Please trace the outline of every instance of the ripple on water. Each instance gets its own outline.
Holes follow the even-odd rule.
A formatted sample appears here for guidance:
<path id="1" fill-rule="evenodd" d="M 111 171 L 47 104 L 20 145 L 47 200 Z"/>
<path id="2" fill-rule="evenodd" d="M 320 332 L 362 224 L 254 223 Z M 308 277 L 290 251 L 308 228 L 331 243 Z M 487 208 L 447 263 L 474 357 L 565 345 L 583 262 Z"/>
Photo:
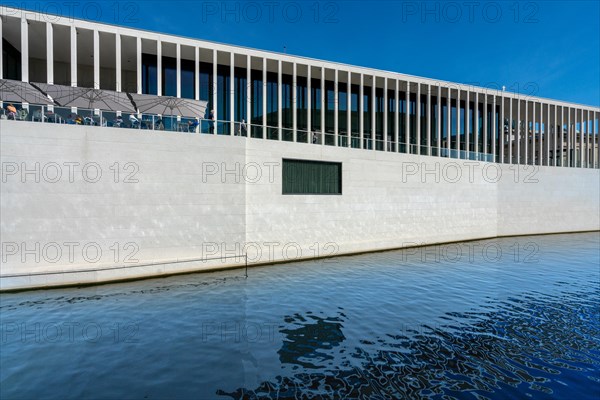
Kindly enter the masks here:
<path id="1" fill-rule="evenodd" d="M 411 258 L 399 251 L 251 269 L 247 281 L 238 270 L 84 288 L 1 295 L 2 351 L 0 355 L 0 398 L 189 398 L 330 397 L 369 398 L 429 397 L 436 398 L 475 396 L 480 398 L 537 397 L 592 399 L 600 398 L 600 304 L 599 237 L 598 233 L 489 240 L 510 256 L 493 263 L 479 255 L 456 262 Z M 525 262 L 512 251 L 535 243 L 537 249 L 535 262 Z"/>

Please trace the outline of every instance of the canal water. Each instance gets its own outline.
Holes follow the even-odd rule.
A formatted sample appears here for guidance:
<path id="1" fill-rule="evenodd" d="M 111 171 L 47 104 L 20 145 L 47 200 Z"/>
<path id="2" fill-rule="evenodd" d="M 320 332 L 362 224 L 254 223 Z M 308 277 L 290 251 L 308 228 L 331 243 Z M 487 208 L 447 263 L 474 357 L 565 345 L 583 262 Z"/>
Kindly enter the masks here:
<path id="1" fill-rule="evenodd" d="M 247 280 L 239 270 L 98 286 L 0 295 L 1 350 L 0 398 L 96 398 L 109 399 L 305 397 L 390 398 L 408 397 L 457 398 L 533 398 L 600 399 L 600 234 L 592 233 L 507 238 L 251 268 Z"/>

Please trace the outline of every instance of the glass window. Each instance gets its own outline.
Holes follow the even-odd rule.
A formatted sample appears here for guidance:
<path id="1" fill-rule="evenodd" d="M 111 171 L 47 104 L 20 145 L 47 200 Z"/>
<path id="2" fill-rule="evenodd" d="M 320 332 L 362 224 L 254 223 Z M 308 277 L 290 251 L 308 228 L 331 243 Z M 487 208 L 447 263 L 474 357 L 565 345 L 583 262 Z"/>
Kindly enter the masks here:
<path id="1" fill-rule="evenodd" d="M 195 74 L 194 61 L 181 59 L 181 98 L 195 99 Z"/>
<path id="2" fill-rule="evenodd" d="M 308 108 L 307 95 L 307 78 L 299 76 L 297 78 L 297 128 L 300 130 L 307 130 L 308 126 L 307 121 L 307 112 Z"/>
<path id="3" fill-rule="evenodd" d="M 251 120 L 252 125 L 251 130 L 252 137 L 263 137 L 263 86 L 262 71 L 258 70 L 251 70 L 251 92 Z"/>
<path id="4" fill-rule="evenodd" d="M 293 128 L 293 77 L 290 75 L 282 74 L 282 124 L 283 128 Z"/>
<path id="5" fill-rule="evenodd" d="M 316 131 L 320 131 L 321 127 L 321 94 L 320 79 L 311 79 L 311 130 Z"/>
<path id="6" fill-rule="evenodd" d="M 282 194 L 298 195 L 301 194 L 342 194 L 342 163 L 303 160 L 283 159 L 282 174 Z"/>
<path id="7" fill-rule="evenodd" d="M 163 56 L 162 59 L 162 94 L 166 96 L 177 96 L 177 63 L 175 58 Z"/>
<path id="8" fill-rule="evenodd" d="M 22 72 L 21 63 L 21 53 L 5 39 L 2 37 L 2 61 L 3 75 L 4 79 L 21 80 L 21 70 Z"/>
<path id="9" fill-rule="evenodd" d="M 142 54 L 142 94 L 150 94 L 157 95 L 157 56 L 149 54 Z"/>
<path id="10" fill-rule="evenodd" d="M 230 118 L 230 96 L 229 98 L 230 90 L 230 66 L 224 65 L 217 65 L 217 114 L 216 119 L 222 121 L 228 121 Z M 218 133 L 223 134 L 229 134 L 229 131 L 225 125 L 225 129 L 219 129 Z"/>
<path id="11" fill-rule="evenodd" d="M 278 77 L 277 73 L 273 72 L 267 72 L 267 125 L 273 127 L 278 127 L 278 90 L 277 88 L 278 84 Z"/>
<path id="12" fill-rule="evenodd" d="M 243 119 L 248 123 L 247 110 L 247 74 L 245 68 L 236 67 L 234 73 L 235 82 L 234 83 L 234 119 L 239 122 Z"/>

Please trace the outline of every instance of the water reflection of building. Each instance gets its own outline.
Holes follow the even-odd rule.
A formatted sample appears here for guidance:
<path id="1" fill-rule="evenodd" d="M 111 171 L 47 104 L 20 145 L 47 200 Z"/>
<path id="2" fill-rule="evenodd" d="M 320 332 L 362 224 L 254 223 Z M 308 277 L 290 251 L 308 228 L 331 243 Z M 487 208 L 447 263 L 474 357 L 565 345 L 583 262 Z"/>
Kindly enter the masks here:
<path id="1" fill-rule="evenodd" d="M 299 365 L 305 368 L 319 368 L 316 364 L 322 361 L 330 360 L 334 357 L 328 355 L 326 351 L 338 346 L 346 339 L 342 331 L 342 319 L 338 317 L 330 318 L 324 318 L 314 315 L 308 315 L 302 316 L 297 314 L 290 317 L 286 317 L 286 323 L 292 324 L 292 327 L 279 330 L 285 337 L 282 343 L 282 347 L 278 352 L 282 364 L 286 364 Z"/>

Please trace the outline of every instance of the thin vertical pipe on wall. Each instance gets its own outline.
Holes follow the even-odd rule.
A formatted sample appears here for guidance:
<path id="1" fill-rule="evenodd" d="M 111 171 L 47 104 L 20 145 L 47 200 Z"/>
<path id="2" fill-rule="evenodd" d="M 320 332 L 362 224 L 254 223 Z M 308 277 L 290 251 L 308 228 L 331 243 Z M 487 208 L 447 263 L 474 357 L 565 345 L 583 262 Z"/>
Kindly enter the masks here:
<path id="1" fill-rule="evenodd" d="M 195 64 L 194 73 L 194 80 L 195 90 L 194 88 L 195 96 L 195 100 L 199 100 L 200 98 L 200 70 L 199 66 L 200 62 L 200 51 L 199 47 L 194 47 L 194 66 Z"/>
<path id="2" fill-rule="evenodd" d="M 311 74 L 312 66 L 307 64 L 307 132 L 308 130 L 307 137 L 307 141 L 312 144 L 313 136 L 312 138 L 313 133 L 312 124 L 312 110 L 311 112 L 312 104 L 312 97 L 311 92 L 312 88 L 311 81 Z"/>
<path id="3" fill-rule="evenodd" d="M 51 22 L 46 22 L 46 54 L 47 76 L 46 81 L 49 85 L 54 83 L 54 60 L 53 41 L 53 26 Z M 1 65 L 2 61 L 0 55 L 0 65 Z M 2 49 L 0 44 L 0 54 Z M 0 30 L 0 37 L 2 36 Z M 0 66 L 0 70 L 2 67 Z"/>
<path id="4" fill-rule="evenodd" d="M 142 55 L 143 51 L 142 46 L 142 41 L 140 37 L 137 37 L 136 42 L 136 77 L 137 93 L 140 94 L 142 93 Z M 158 70 L 157 75 L 158 77 Z"/>
<path id="5" fill-rule="evenodd" d="M 236 87 L 235 82 L 235 54 L 232 52 L 230 52 L 230 89 L 229 94 L 230 106 L 229 108 L 230 114 L 229 118 L 230 124 L 229 134 L 234 137 L 235 133 L 235 91 Z"/>
<path id="6" fill-rule="evenodd" d="M 446 145 L 447 157 L 451 157 L 451 133 L 452 129 L 451 118 L 451 96 L 452 92 L 450 86 L 448 86 L 447 91 L 447 121 L 446 125 L 447 129 L 446 140 Z"/>
<path id="7" fill-rule="evenodd" d="M 176 96 L 177 98 L 181 98 L 181 45 L 178 43 L 176 43 Z"/>
<path id="8" fill-rule="evenodd" d="M 364 74 L 360 73 L 359 102 L 359 124 L 360 144 L 360 148 L 363 149 L 364 147 Z"/>
<path id="9" fill-rule="evenodd" d="M 560 145 L 557 150 L 560 154 L 561 158 L 560 159 L 560 166 L 564 167 L 568 166 L 567 157 L 568 159 L 568 152 L 566 149 L 567 145 L 566 141 L 568 140 L 568 126 L 565 126 L 566 121 L 565 116 L 565 111 L 564 106 L 559 106 L 560 111 L 559 118 L 556 122 L 560 121 L 560 139 L 559 143 Z"/>
<path id="10" fill-rule="evenodd" d="M 514 130 L 513 126 L 514 118 L 513 111 L 514 99 L 511 97 L 509 97 L 509 113 L 508 134 L 509 132 L 508 139 L 508 150 L 507 148 L 508 156 L 508 164 L 513 164 L 513 157 L 514 135 Z"/>
<path id="11" fill-rule="evenodd" d="M 71 56 L 71 86 L 76 88 L 77 84 L 77 34 L 75 26 L 71 26 L 70 28 L 71 44 L 70 42 Z"/>
<path id="12" fill-rule="evenodd" d="M 421 98 L 421 94 L 420 90 L 421 88 L 421 84 L 417 82 L 416 86 L 417 86 L 416 100 L 415 104 L 416 110 L 415 114 L 416 118 L 416 154 L 421 154 Z"/>
<path id="13" fill-rule="evenodd" d="M 460 105 L 461 91 L 460 86 L 457 86 L 456 110 L 456 143 L 455 147 L 457 156 L 456 157 L 460 159 L 461 157 L 460 149 L 461 131 L 461 126 L 460 122 L 461 110 Z"/>
<path id="14" fill-rule="evenodd" d="M 115 90 L 120 93 L 122 89 L 122 58 L 121 39 L 121 35 L 117 33 L 115 36 L 115 54 L 116 60 L 115 64 L 116 70 L 116 85 Z"/>
<path id="15" fill-rule="evenodd" d="M 93 85 L 94 89 L 100 89 L 100 51 L 99 34 L 99 30 L 94 30 L 93 33 Z"/>
<path id="16" fill-rule="evenodd" d="M 375 75 L 372 76 L 371 99 L 371 140 L 372 150 L 376 150 L 377 146 L 376 141 L 376 87 L 377 83 L 376 79 L 377 79 Z"/>
<path id="17" fill-rule="evenodd" d="M 214 113 L 214 120 L 213 125 L 214 127 L 213 134 L 218 134 L 218 102 L 218 52 L 215 48 L 212 53 L 213 55 L 213 91 L 212 89 L 213 95 L 213 101 L 212 101 Z M 222 116 L 225 118 L 227 116 Z"/>
<path id="18" fill-rule="evenodd" d="M 267 63 L 267 59 L 263 57 L 262 62 L 262 76 L 263 80 L 262 95 L 262 107 L 263 111 L 262 113 L 263 127 L 263 138 L 268 138 L 267 125 Z"/>
<path id="19" fill-rule="evenodd" d="M 587 142 L 587 152 L 589 160 L 588 161 L 588 168 L 594 168 L 594 163 L 593 165 L 594 157 L 594 150 L 593 121 L 590 120 L 590 110 L 587 110 L 587 134 L 586 138 Z M 590 127 L 590 123 L 593 125 Z M 593 111 L 592 116 L 593 118 Z"/>
<path id="20" fill-rule="evenodd" d="M 338 121 L 339 115 L 339 72 L 337 68 L 334 71 L 334 145 L 338 147 L 338 141 L 339 119 Z"/>
<path id="21" fill-rule="evenodd" d="M 395 97 L 395 111 L 394 116 L 395 120 L 394 127 L 394 146 L 393 150 L 399 153 L 399 106 L 400 108 L 399 102 L 399 98 L 400 82 L 396 78 L 394 87 Z"/>
<path id="22" fill-rule="evenodd" d="M 384 89 L 383 87 L 384 95 L 384 107 L 383 130 L 383 151 L 388 151 L 387 137 L 388 133 L 388 93 L 387 95 L 388 80 L 386 76 L 384 79 Z"/>
<path id="23" fill-rule="evenodd" d="M 297 63 L 293 61 L 292 66 L 292 122 L 293 138 L 293 142 L 297 142 Z"/>
<path id="24" fill-rule="evenodd" d="M 505 117 L 505 104 L 504 91 L 502 91 L 500 96 L 501 106 L 500 111 L 499 126 L 498 125 L 499 132 L 498 134 L 499 138 L 499 142 L 500 150 L 498 163 L 505 163 L 505 121 L 504 123 Z"/>
<path id="25" fill-rule="evenodd" d="M 321 139 L 320 144 L 323 145 L 325 144 L 325 108 L 326 110 L 325 103 L 325 67 L 321 65 L 321 80 L 320 84 L 321 90 L 320 98 L 321 110 L 321 116 L 320 114 L 321 122 Z"/>
<path id="26" fill-rule="evenodd" d="M 246 73 L 246 107 L 245 120 L 247 124 L 247 135 L 251 137 L 252 127 L 251 129 L 252 117 L 252 90 L 253 84 L 252 86 L 251 71 L 251 56 L 247 54 L 246 59 L 246 66 L 247 64 Z"/>
<path id="27" fill-rule="evenodd" d="M 483 112 L 483 138 L 482 136 L 483 142 L 483 154 L 487 154 L 485 160 L 487 160 L 487 155 L 489 154 L 488 147 L 489 143 L 488 142 L 488 137 L 489 135 L 488 128 L 487 95 L 487 93 L 486 93 L 482 95 L 483 99 L 483 104 L 482 108 Z"/>
<path id="28" fill-rule="evenodd" d="M 464 152 L 465 150 L 465 158 L 468 159 L 470 158 L 470 135 L 469 133 L 471 128 L 470 115 L 470 92 L 467 86 L 465 105 L 465 147 Z"/>
<path id="29" fill-rule="evenodd" d="M 516 164 L 521 164 L 521 152 L 520 154 L 521 148 L 521 118 L 520 120 L 521 112 L 520 114 L 521 106 L 521 101 L 519 97 L 517 97 L 517 130 L 515 139 L 516 147 L 516 155 L 515 153 L 516 160 Z"/>
<path id="30" fill-rule="evenodd" d="M 479 93 L 475 91 L 474 96 L 475 94 L 474 103 L 474 128 L 473 126 L 474 134 L 474 144 L 473 142 L 474 152 L 478 161 L 479 159 Z"/>
<path id="31" fill-rule="evenodd" d="M 21 19 L 21 58 L 22 74 L 21 74 L 23 82 L 29 82 L 29 43 L 28 39 L 29 33 L 29 25 L 27 20 L 24 16 Z"/>
<path id="32" fill-rule="evenodd" d="M 492 121 L 492 162 L 497 162 L 497 157 L 496 155 L 497 151 L 498 125 L 499 121 L 496 117 L 496 109 L 497 103 L 496 94 L 493 94 L 492 103 L 492 115 L 491 113 Z"/>
<path id="33" fill-rule="evenodd" d="M 584 110 L 580 108 L 579 112 L 580 130 L 580 164 L 581 168 L 585 168 L 585 137 L 584 114 Z"/>
<path id="34" fill-rule="evenodd" d="M 437 138 L 436 142 L 437 150 L 437 156 L 440 156 L 441 142 L 441 131 L 442 133 L 441 126 L 441 120 L 442 116 L 441 107 L 442 104 L 441 101 L 442 90 L 441 85 L 438 85 L 437 98 L 437 115 L 436 122 Z"/>
<path id="35" fill-rule="evenodd" d="M 162 68 L 162 41 L 158 38 L 157 39 L 157 93 L 158 97 L 163 95 L 162 86 L 163 81 Z M 213 107 L 216 103 L 216 97 L 213 97 Z M 215 70 L 215 80 L 216 78 L 216 68 Z M 216 132 L 216 125 L 215 130 Z M 216 94 L 213 95 L 216 96 Z"/>
<path id="36" fill-rule="evenodd" d="M 281 141 L 282 139 L 282 127 L 283 129 L 282 122 L 283 107 L 282 90 L 282 60 L 277 60 L 277 77 L 278 83 L 277 88 L 277 92 L 278 100 L 277 98 L 278 119 L 277 139 Z"/>
<path id="37" fill-rule="evenodd" d="M 532 128 L 531 137 L 528 138 L 528 142 L 530 142 L 529 164 L 534 165 L 536 162 L 535 157 L 536 125 L 537 122 L 536 117 L 537 102 L 535 100 L 531 102 L 532 111 L 531 112 L 531 124 Z"/>
<path id="38" fill-rule="evenodd" d="M 594 111 L 594 145 L 596 148 L 595 156 L 594 160 L 595 162 L 596 168 L 600 168 L 600 113 L 598 113 Z"/>
<path id="39" fill-rule="evenodd" d="M 352 83 L 352 75 L 350 71 L 347 71 L 347 97 L 346 95 L 347 103 L 347 108 L 346 106 L 347 112 L 347 142 L 346 146 L 351 148 L 352 135 L 352 131 L 351 108 L 351 97 L 352 89 L 351 91 Z"/>
<path id="40" fill-rule="evenodd" d="M 411 85 L 409 81 L 406 81 L 406 92 L 405 96 L 406 100 L 405 105 L 405 151 L 407 154 L 411 154 L 410 137 L 410 87 Z"/>
<path id="41" fill-rule="evenodd" d="M 572 145 L 574 152 L 575 158 L 575 162 L 574 166 L 576 167 L 581 165 L 580 151 L 581 150 L 577 148 L 580 143 L 580 139 L 579 141 L 577 126 L 578 122 L 578 115 L 579 117 L 578 109 L 574 108 L 573 111 L 573 138 Z"/>
<path id="42" fill-rule="evenodd" d="M 587 168 L 591 168 L 593 167 L 592 162 L 592 156 L 590 153 L 590 110 L 586 110 L 586 166 Z M 593 147 L 592 145 L 591 153 L 593 154 Z"/>
<path id="43" fill-rule="evenodd" d="M 567 166 L 570 167 L 572 166 L 571 143 L 571 111 L 570 107 L 566 107 L 567 117 Z"/>
<path id="44" fill-rule="evenodd" d="M 426 119 L 427 123 L 426 127 L 427 141 L 426 140 L 427 146 L 427 151 L 426 153 L 429 157 L 431 154 L 431 134 L 432 136 L 431 128 L 432 124 L 431 123 L 431 85 L 427 84 L 427 109 L 426 111 L 427 115 Z"/>
<path id="45" fill-rule="evenodd" d="M 556 166 L 560 164 L 558 164 L 558 160 L 559 154 L 561 158 L 560 165 L 562 167 L 562 158 L 563 152 L 561 147 L 560 153 L 557 148 L 557 135 L 560 133 L 562 137 L 562 125 L 559 130 L 558 123 L 558 106 L 554 105 L 553 121 L 552 128 L 553 128 L 552 135 L 553 147 L 552 156 L 553 154 L 552 161 L 552 166 Z"/>
<path id="46" fill-rule="evenodd" d="M 550 161 L 550 104 L 546 104 L 546 117 L 544 125 L 544 156 L 542 160 L 542 165 L 548 166 Z M 542 109 L 542 113 L 544 112 Z"/>
<path id="47" fill-rule="evenodd" d="M 548 141 L 547 133 L 548 127 L 548 122 L 545 118 L 544 111 L 544 103 L 540 102 L 539 124 L 539 128 L 540 136 L 538 150 L 539 156 L 537 165 L 545 165 L 546 146 Z"/>
<path id="48" fill-rule="evenodd" d="M 528 155 L 528 151 L 529 145 L 528 147 L 529 135 L 529 102 L 525 98 L 524 103 L 525 112 L 524 119 L 524 123 L 523 146 L 523 165 L 527 165 L 529 161 Z"/>

